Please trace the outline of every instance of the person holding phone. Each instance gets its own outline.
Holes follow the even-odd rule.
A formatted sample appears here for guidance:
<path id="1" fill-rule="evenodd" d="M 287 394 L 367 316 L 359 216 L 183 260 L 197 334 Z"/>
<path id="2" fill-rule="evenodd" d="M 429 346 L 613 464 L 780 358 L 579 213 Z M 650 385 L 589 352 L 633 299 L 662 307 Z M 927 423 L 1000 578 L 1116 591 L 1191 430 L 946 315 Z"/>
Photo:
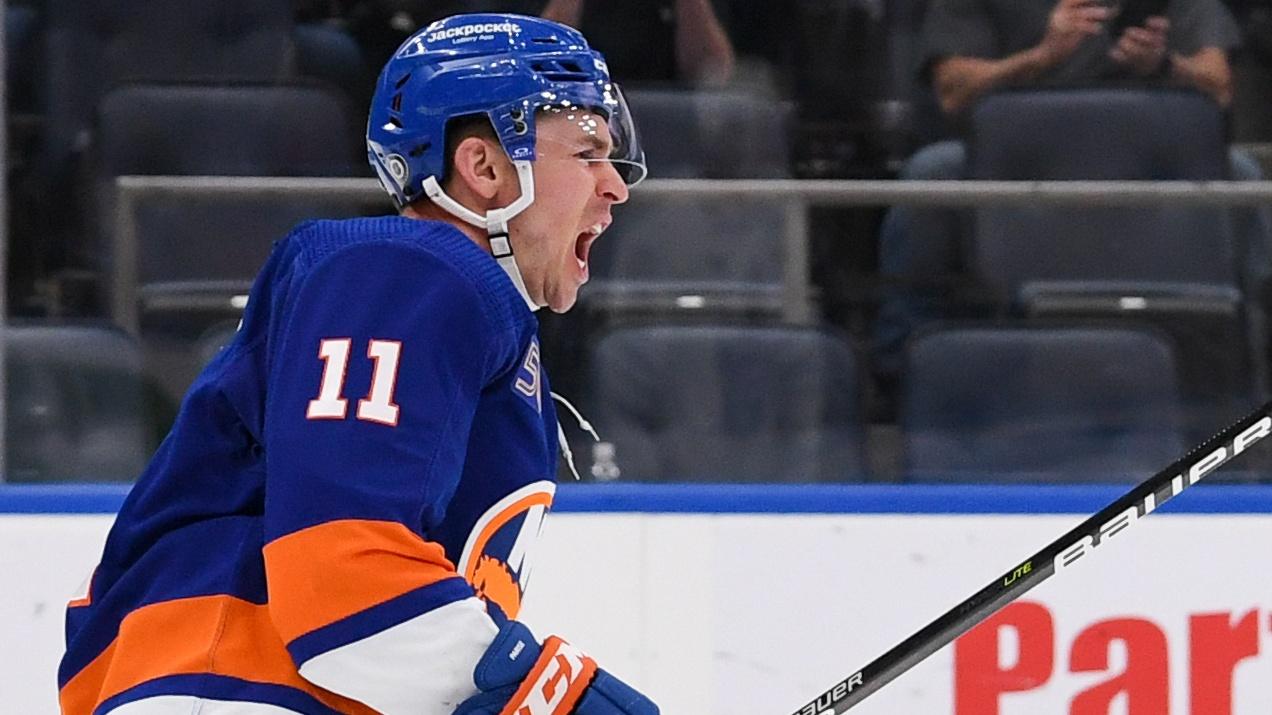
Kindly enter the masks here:
<path id="1" fill-rule="evenodd" d="M 1084 84 L 1106 80 L 1162 79 L 1203 91 L 1225 107 L 1232 101 L 1232 82 L 1227 53 L 1239 44 L 1240 35 L 1234 19 L 1218 0 L 1064 0 L 934 0 L 925 18 L 922 34 L 921 70 L 932 85 L 946 115 L 957 115 L 986 92 L 1005 86 Z"/>
<path id="2" fill-rule="evenodd" d="M 1231 104 L 1234 87 L 1228 53 L 1241 43 L 1237 22 L 1219 0 L 931 0 L 922 27 L 919 64 L 922 79 L 931 87 L 948 126 L 958 126 L 967 110 L 988 92 L 1009 87 L 1087 86 L 1100 83 L 1151 84 L 1191 87 L 1208 95 L 1225 108 Z M 950 317 L 943 302 L 923 286 L 956 287 L 967 274 L 960 249 L 963 220 L 960 210 L 897 206 L 888 211 L 880 231 L 879 268 L 890 292 L 883 297 L 874 330 L 872 357 L 885 390 L 897 375 L 901 348 L 912 330 L 926 321 Z M 907 161 L 898 178 L 909 180 L 966 179 L 966 152 L 962 141 L 946 140 L 924 146 Z M 1262 178 L 1258 165 L 1249 155 L 1232 152 L 1232 178 L 1254 180 Z"/>

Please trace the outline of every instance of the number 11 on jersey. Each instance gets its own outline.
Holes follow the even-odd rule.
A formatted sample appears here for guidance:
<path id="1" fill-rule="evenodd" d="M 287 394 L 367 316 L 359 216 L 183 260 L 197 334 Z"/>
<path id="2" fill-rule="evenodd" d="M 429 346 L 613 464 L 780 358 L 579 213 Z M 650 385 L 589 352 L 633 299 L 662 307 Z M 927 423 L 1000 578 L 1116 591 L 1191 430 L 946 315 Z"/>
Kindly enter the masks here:
<path id="1" fill-rule="evenodd" d="M 397 426 L 400 406 L 393 402 L 401 350 L 401 341 L 372 339 L 368 342 L 367 357 L 374 361 L 370 390 L 365 398 L 359 400 L 356 417 L 360 420 L 392 426 Z M 306 415 L 307 419 L 346 419 L 348 403 L 342 395 L 349 362 L 352 342 L 350 338 L 332 338 L 320 340 L 318 356 L 325 363 L 317 397 L 309 401 Z"/>

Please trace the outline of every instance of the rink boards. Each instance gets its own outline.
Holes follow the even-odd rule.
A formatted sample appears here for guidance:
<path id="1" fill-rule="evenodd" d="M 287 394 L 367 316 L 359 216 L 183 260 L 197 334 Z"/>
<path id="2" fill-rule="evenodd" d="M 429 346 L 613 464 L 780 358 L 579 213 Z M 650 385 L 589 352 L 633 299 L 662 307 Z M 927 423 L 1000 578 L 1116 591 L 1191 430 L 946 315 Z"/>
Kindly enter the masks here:
<path id="1" fill-rule="evenodd" d="M 1122 487 L 790 486 L 734 487 L 722 486 L 562 485 L 538 553 L 523 617 L 539 634 L 560 633 L 591 652 L 601 664 L 652 694 L 666 713 L 786 715 L 1063 533 L 1124 491 Z M 1272 572 L 1262 560 L 1272 541 L 1272 487 L 1200 485 L 1073 568 L 1043 584 L 951 648 L 944 649 L 851 712 L 864 714 L 1121 713 L 1272 713 Z M 56 713 L 54 672 L 60 648 L 62 607 L 93 567 L 114 511 L 125 496 L 123 487 L 0 488 L 0 684 L 0 712 Z"/>

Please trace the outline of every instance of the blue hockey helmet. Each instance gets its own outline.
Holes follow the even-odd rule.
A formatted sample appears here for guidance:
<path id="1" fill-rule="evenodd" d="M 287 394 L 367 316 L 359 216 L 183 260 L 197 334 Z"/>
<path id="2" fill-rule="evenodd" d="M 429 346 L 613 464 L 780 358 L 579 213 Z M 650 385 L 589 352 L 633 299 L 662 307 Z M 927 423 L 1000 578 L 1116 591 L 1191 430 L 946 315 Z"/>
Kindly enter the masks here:
<path id="1" fill-rule="evenodd" d="M 433 23 L 411 36 L 396 52 L 381 72 L 370 108 L 367 131 L 368 157 L 385 189 L 401 207 L 426 194 L 449 204 L 439 186 L 446 162 L 446 131 L 449 123 L 460 116 L 487 115 L 505 152 L 524 176 L 535 157 L 535 118 L 540 110 L 577 108 L 600 115 L 607 122 L 614 148 L 607 159 L 630 187 L 642 180 L 647 172 L 630 113 L 617 85 L 611 82 L 603 56 L 590 48 L 578 30 L 540 18 L 509 14 L 469 14 L 453 16 Z M 500 215 L 503 223 L 533 200 L 533 187 L 523 183 L 523 204 Z"/>

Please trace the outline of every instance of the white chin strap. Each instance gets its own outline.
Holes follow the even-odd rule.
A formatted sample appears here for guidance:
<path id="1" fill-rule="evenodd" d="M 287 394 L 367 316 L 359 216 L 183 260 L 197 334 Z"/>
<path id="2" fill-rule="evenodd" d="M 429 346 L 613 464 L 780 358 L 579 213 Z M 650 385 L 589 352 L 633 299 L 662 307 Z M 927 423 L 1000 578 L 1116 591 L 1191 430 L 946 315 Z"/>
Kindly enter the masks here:
<path id="1" fill-rule="evenodd" d="M 511 280 L 528 307 L 533 312 L 543 307 L 533 301 L 529 295 L 520 271 L 516 263 L 508 236 L 508 224 L 510 220 L 528 207 L 534 201 L 534 185 L 531 162 L 527 160 L 512 161 L 518 175 L 520 188 L 520 197 L 507 207 L 490 210 L 484 216 L 462 205 L 446 194 L 433 175 L 423 180 L 423 190 L 430 200 L 448 212 L 467 223 L 486 230 L 493 256 Z"/>

